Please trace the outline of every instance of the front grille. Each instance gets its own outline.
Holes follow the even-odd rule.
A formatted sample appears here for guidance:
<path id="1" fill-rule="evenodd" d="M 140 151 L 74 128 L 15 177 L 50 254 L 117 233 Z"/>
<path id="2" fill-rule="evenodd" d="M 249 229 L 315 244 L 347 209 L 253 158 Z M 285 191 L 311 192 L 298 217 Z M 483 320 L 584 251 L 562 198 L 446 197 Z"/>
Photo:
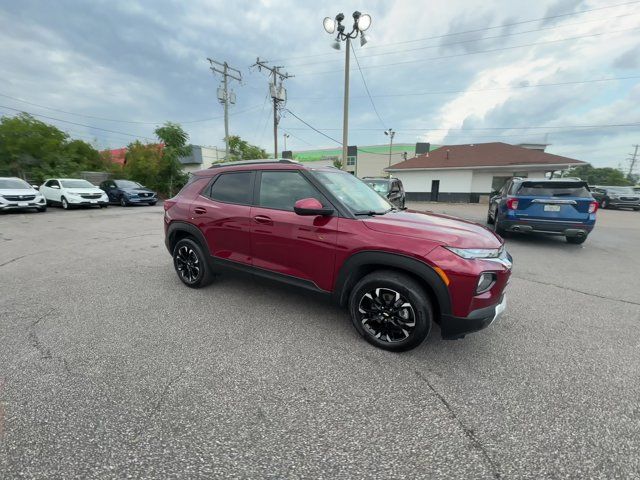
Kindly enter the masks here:
<path id="1" fill-rule="evenodd" d="M 101 197 L 102 195 L 99 193 L 90 193 L 88 194 L 83 194 L 79 195 L 83 198 L 90 199 L 97 199 Z"/>
<path id="2" fill-rule="evenodd" d="M 628 201 L 635 202 L 639 200 L 640 198 L 638 197 L 620 197 L 620 200 L 624 201 Z"/>
<path id="3" fill-rule="evenodd" d="M 144 193 L 139 193 L 139 196 L 142 197 L 150 197 L 154 194 L 150 193 L 148 193 L 142 192 Z"/>
<path id="4" fill-rule="evenodd" d="M 6 200 L 11 201 L 31 201 L 35 199 L 35 195 L 5 195 L 3 196 Z"/>

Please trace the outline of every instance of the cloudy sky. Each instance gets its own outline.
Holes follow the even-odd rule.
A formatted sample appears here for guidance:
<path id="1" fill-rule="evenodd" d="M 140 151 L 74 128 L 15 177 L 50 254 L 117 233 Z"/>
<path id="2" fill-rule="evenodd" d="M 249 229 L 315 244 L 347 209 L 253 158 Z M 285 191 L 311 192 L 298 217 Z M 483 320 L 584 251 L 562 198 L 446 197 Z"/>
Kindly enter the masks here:
<path id="1" fill-rule="evenodd" d="M 215 98 L 220 79 L 209 70 L 208 57 L 223 61 L 242 71 L 242 83 L 232 82 L 238 101 L 231 109 L 230 130 L 271 151 L 274 145 L 266 74 L 250 67 L 258 56 L 284 68 L 295 77 L 286 81 L 289 110 L 330 137 L 341 140 L 344 52 L 331 49 L 331 37 L 322 30 L 322 18 L 344 12 L 348 19 L 355 9 L 372 15 L 369 44 L 354 46 L 362 71 L 352 55 L 350 145 L 385 144 L 384 128 L 397 130 L 396 142 L 430 141 L 436 144 L 476 143 L 493 141 L 550 143 L 549 152 L 589 161 L 596 166 L 623 166 L 633 144 L 640 143 L 640 1 L 610 0 L 516 0 L 481 2 L 470 0 L 323 1 L 279 0 L 246 1 L 190 0 L 171 1 L 99 0 L 86 1 L 0 0 L 0 114 L 11 115 L 24 110 L 102 148 L 124 146 L 135 138 L 152 139 L 154 126 L 168 120 L 182 123 L 194 144 L 223 146 L 222 107 Z M 284 112 L 280 130 L 289 133 L 288 147 L 297 150 L 337 145 Z M 372 98 L 367 97 L 363 76 Z"/>

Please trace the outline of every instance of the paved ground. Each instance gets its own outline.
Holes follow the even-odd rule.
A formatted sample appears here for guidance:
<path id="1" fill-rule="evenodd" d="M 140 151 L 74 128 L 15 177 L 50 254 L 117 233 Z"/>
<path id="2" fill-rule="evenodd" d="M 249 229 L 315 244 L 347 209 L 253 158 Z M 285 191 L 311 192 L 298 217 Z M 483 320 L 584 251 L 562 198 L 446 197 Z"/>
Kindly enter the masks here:
<path id="1" fill-rule="evenodd" d="M 416 478 L 638 478 L 640 468 L 640 213 L 624 211 L 601 211 L 595 233 L 582 247 L 553 238 L 514 238 L 507 241 L 515 260 L 507 315 L 490 328 L 460 341 L 442 342 L 437 327 L 422 347 L 401 355 L 375 349 L 356 335 L 345 311 L 303 291 L 239 276 L 224 276 L 206 290 L 189 290 L 178 281 L 163 245 L 161 207 L 114 208 L 65 212 L 54 208 L 43 214 L 0 215 L 0 478 L 162 478 L 166 477 L 293 478 L 399 477 Z M 486 211 L 480 206 L 427 205 L 433 209 L 482 220 Z"/>

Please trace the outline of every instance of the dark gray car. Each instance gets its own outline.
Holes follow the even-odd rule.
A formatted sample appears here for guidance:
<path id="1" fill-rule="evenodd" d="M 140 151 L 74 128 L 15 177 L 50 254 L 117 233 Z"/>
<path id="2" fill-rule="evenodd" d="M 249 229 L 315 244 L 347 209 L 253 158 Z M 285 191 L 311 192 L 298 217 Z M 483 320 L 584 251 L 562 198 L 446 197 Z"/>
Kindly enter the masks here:
<path id="1" fill-rule="evenodd" d="M 599 203 L 601 208 L 631 208 L 637 211 L 640 210 L 640 193 L 634 191 L 633 187 L 623 186 L 595 186 L 590 188 L 592 195 Z"/>
<path id="2" fill-rule="evenodd" d="M 361 179 L 378 193 L 387 199 L 394 205 L 399 208 L 405 208 L 405 192 L 401 181 L 397 178 L 375 177 L 365 177 Z"/>

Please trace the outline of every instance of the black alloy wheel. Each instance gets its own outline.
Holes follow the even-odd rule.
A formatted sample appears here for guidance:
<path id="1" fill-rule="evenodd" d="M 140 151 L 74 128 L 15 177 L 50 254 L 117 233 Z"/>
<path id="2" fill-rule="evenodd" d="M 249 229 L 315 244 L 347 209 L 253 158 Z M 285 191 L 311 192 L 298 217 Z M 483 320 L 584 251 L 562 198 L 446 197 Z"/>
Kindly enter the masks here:
<path id="1" fill-rule="evenodd" d="M 179 241 L 174 248 L 173 259 L 174 257 L 174 267 L 181 281 L 186 285 L 192 288 L 200 288 L 210 283 L 212 279 L 212 272 L 207 264 L 201 247 L 192 238 L 186 238 Z"/>
<path id="2" fill-rule="evenodd" d="M 127 207 L 128 205 L 128 203 L 123 195 L 120 199 L 120 205 L 123 207 Z"/>
<path id="3" fill-rule="evenodd" d="M 380 348 L 395 351 L 404 351 L 416 347 L 427 337 L 431 327 L 432 311 L 428 296 L 424 290 L 414 279 L 400 272 L 382 270 L 370 273 L 360 280 L 351 292 L 349 304 L 352 321 L 357 331 L 370 343 Z"/>

